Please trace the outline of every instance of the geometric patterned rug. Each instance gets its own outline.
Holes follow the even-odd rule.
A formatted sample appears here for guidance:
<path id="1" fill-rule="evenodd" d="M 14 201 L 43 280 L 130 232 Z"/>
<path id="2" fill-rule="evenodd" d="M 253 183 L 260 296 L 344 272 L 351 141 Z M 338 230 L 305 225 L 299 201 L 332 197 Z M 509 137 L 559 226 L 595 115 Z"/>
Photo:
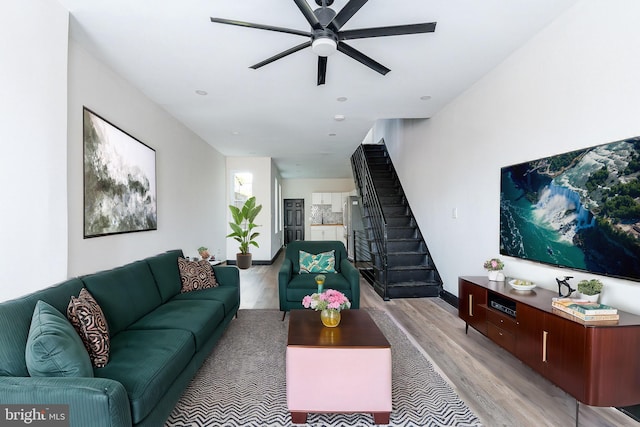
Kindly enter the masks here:
<path id="1" fill-rule="evenodd" d="M 286 404 L 285 357 L 289 315 L 283 323 L 280 310 L 253 310 L 240 311 L 188 387 L 168 419 L 165 427 L 244 426 L 303 426 L 292 423 Z M 433 365 L 386 313 L 378 310 L 367 310 L 391 344 L 392 354 L 392 410 L 389 426 L 447 426 L 474 427 L 481 426 L 479 419 L 458 396 L 447 381 L 435 370 Z M 308 415 L 306 426 L 348 427 L 355 426 L 374 426 L 372 414 L 312 414 Z"/>

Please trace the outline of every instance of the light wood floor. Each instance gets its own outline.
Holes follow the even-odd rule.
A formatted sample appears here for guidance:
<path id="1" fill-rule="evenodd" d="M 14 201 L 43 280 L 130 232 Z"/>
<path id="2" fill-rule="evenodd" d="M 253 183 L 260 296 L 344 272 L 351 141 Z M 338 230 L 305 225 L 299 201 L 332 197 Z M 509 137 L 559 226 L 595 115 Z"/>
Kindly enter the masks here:
<path id="1" fill-rule="evenodd" d="M 367 282 L 361 279 L 361 306 L 384 310 L 402 326 L 426 352 L 443 377 L 447 378 L 459 395 L 476 414 L 486 427 L 503 426 L 547 426 L 551 427 L 575 426 L 576 401 L 508 353 L 471 328 L 466 336 L 464 322 L 457 317 L 457 310 L 439 298 L 396 299 L 386 302 L 381 299 Z M 247 270 L 241 270 L 241 309 L 263 308 L 278 309 L 277 273 L 281 262 L 279 258 L 272 266 L 254 266 Z M 640 424 L 614 408 L 604 408 L 579 405 L 579 427 L 626 426 L 640 426 Z"/>

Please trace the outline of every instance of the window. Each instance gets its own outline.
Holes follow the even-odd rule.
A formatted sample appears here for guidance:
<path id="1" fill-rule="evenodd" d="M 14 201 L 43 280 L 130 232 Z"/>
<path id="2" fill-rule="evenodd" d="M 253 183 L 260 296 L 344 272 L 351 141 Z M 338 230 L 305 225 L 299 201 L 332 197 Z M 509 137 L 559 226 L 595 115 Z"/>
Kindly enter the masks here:
<path id="1" fill-rule="evenodd" d="M 249 172 L 233 172 L 233 204 L 239 208 L 244 204 L 246 200 L 253 196 L 253 174 Z"/>

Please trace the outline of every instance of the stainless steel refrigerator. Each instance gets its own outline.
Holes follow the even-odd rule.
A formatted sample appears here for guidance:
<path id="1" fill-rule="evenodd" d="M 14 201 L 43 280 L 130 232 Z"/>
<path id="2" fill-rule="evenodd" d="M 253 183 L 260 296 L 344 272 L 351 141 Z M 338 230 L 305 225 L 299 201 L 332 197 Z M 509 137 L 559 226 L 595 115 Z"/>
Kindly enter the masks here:
<path id="1" fill-rule="evenodd" d="M 349 196 L 346 201 L 343 210 L 343 221 L 346 237 L 348 258 L 353 261 L 355 252 L 354 231 L 363 231 L 363 223 L 360 197 L 356 196 Z"/>

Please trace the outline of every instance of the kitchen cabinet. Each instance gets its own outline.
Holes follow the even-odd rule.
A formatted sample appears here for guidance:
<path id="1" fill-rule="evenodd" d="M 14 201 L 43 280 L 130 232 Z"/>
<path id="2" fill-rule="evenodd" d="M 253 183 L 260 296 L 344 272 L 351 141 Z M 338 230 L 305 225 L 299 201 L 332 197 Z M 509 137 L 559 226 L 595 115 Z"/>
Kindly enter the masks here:
<path id="1" fill-rule="evenodd" d="M 343 192 L 313 192 L 312 195 L 312 204 L 317 205 L 331 205 L 331 212 L 343 212 L 343 207 L 345 202 L 348 198 L 349 193 Z"/>
<path id="2" fill-rule="evenodd" d="M 337 240 L 337 229 L 343 226 L 323 225 L 311 225 L 311 240 Z"/>
<path id="3" fill-rule="evenodd" d="M 312 193 L 312 204 L 331 204 L 331 193 L 325 193 L 316 192 Z"/>

